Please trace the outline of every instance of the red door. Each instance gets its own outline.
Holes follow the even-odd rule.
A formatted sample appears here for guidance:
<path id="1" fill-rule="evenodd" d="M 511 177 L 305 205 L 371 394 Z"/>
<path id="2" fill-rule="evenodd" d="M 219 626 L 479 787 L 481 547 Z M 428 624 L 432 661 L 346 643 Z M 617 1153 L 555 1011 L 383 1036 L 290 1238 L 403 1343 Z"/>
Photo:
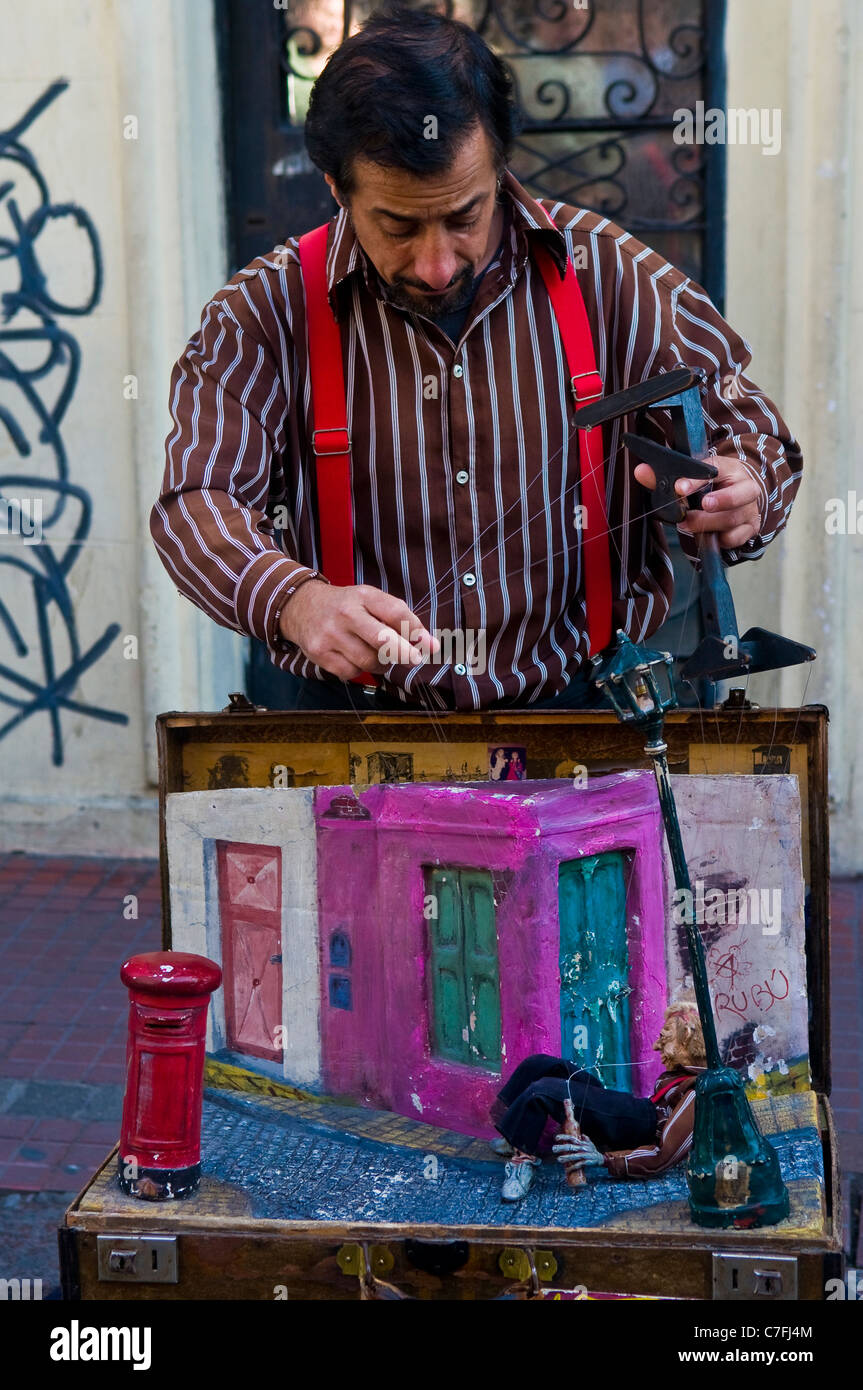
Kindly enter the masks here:
<path id="1" fill-rule="evenodd" d="M 228 1048 L 234 1051 L 277 1061 L 282 1060 L 281 855 L 280 848 L 233 842 L 217 842 L 219 890 Z"/>

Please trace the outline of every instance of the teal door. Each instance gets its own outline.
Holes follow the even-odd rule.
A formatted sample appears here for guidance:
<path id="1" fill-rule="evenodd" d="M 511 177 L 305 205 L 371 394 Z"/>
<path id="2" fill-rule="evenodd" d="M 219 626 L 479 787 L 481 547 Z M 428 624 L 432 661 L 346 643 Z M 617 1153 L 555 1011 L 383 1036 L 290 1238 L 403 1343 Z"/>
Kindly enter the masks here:
<path id="1" fill-rule="evenodd" d="M 426 870 L 426 893 L 430 896 L 433 910 L 428 917 L 431 988 L 430 1011 L 431 1050 L 433 1055 L 470 1065 L 499 1070 L 501 1055 L 500 999 L 497 940 L 492 877 L 489 872 L 462 868 L 435 868 Z"/>
<path id="2" fill-rule="evenodd" d="M 559 867 L 560 970 L 562 1055 L 592 1070 L 608 1088 L 632 1091 L 630 1056 L 629 964 L 626 925 L 626 861 L 622 851 L 562 862 Z"/>

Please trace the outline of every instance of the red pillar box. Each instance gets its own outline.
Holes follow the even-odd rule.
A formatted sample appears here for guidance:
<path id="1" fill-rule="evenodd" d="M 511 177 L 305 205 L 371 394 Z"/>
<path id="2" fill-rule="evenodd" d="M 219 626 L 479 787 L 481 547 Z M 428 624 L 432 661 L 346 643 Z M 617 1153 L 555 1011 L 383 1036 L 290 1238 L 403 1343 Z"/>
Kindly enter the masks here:
<path id="1" fill-rule="evenodd" d="M 182 1198 L 194 1194 L 200 1181 L 200 1143 L 206 1024 L 209 995 L 220 986 L 222 973 L 218 964 L 202 956 L 178 952 L 150 952 L 132 957 L 121 966 L 121 979 L 130 992 L 130 1005 L 125 1094 L 118 1165 L 121 1190 L 132 1196 L 153 1200 Z"/>

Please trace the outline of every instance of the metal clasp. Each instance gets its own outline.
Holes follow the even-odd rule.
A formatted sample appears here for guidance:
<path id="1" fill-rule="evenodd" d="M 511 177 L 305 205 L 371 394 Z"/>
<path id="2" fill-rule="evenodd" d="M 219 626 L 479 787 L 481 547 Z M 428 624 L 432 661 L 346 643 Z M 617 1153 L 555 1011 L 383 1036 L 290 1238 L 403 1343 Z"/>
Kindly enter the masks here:
<path id="1" fill-rule="evenodd" d="M 594 371 L 578 373 L 571 377 L 571 388 L 576 404 L 580 406 L 584 405 L 603 396 L 602 382 L 600 377 L 600 389 L 586 396 L 580 397 L 576 383 L 579 380 L 585 377 L 598 378 L 599 374 Z"/>
<path id="2" fill-rule="evenodd" d="M 314 453 L 319 456 L 327 456 L 348 453 L 351 447 L 351 440 L 347 427 L 334 427 L 329 429 L 321 428 L 313 430 L 311 440 Z M 336 435 L 343 434 L 347 442 L 344 448 L 323 449 L 318 447 L 315 441 L 318 434 Z"/>

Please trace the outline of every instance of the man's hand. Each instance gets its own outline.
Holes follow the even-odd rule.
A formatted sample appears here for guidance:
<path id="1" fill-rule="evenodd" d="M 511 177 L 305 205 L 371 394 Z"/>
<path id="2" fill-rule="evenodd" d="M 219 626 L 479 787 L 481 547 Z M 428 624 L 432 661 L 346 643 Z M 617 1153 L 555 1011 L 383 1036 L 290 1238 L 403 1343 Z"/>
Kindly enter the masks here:
<path id="1" fill-rule="evenodd" d="M 308 580 L 284 603 L 279 620 L 281 636 L 299 647 L 310 661 L 345 682 L 364 672 L 379 673 L 392 664 L 421 665 L 440 652 L 440 643 L 426 629 L 404 601 L 368 585 L 338 587 L 319 580 Z"/>
<path id="2" fill-rule="evenodd" d="M 700 510 L 690 510 L 678 529 L 689 534 L 717 531 L 720 545 L 727 549 L 738 548 L 760 533 L 761 525 L 761 490 L 757 482 L 739 459 L 712 455 L 705 459 L 719 469 L 711 491 L 703 496 Z M 645 464 L 639 464 L 634 470 L 634 476 L 639 483 L 651 490 L 656 486 L 654 470 Z M 680 479 L 674 487 L 679 496 L 685 496 L 704 486 L 704 479 Z"/>
<path id="3" fill-rule="evenodd" d="M 603 1156 L 588 1137 L 576 1137 L 561 1133 L 556 1135 L 552 1151 L 559 1163 L 576 1168 L 603 1163 Z"/>

